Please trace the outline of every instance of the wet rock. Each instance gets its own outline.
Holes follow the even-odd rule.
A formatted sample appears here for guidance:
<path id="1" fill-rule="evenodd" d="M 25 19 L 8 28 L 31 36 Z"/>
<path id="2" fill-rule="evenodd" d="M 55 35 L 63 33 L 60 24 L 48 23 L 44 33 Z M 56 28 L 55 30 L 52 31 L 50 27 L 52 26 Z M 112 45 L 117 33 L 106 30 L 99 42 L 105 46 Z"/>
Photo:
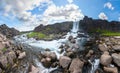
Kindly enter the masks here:
<path id="1" fill-rule="evenodd" d="M 46 58 L 47 57 L 51 58 L 52 61 L 55 61 L 57 58 L 57 54 L 56 56 L 55 52 L 45 51 L 43 54 L 44 57 Z"/>
<path id="2" fill-rule="evenodd" d="M 98 47 L 100 51 L 105 52 L 103 51 L 108 51 L 108 48 L 106 44 L 105 43 L 103 44 L 99 44 Z"/>
<path id="3" fill-rule="evenodd" d="M 106 72 L 113 73 L 118 73 L 118 71 L 117 67 L 104 67 L 104 71 Z"/>
<path id="4" fill-rule="evenodd" d="M 42 58 L 41 60 L 41 64 L 42 63 L 44 67 L 49 68 L 50 67 L 52 63 L 51 62 L 51 58 Z"/>
<path id="5" fill-rule="evenodd" d="M 68 39 L 70 42 L 73 38 L 74 40 L 73 36 L 69 36 Z"/>
<path id="6" fill-rule="evenodd" d="M 67 56 L 71 58 L 73 58 L 75 54 L 71 51 L 72 52 L 67 52 L 66 55 Z"/>
<path id="7" fill-rule="evenodd" d="M 111 64 L 112 58 L 109 54 L 109 52 L 105 51 L 103 55 L 101 55 L 100 62 L 102 65 L 107 66 Z"/>
<path id="8" fill-rule="evenodd" d="M 86 56 L 86 57 L 90 57 L 94 52 L 93 50 L 89 50 L 89 51 Z"/>
<path id="9" fill-rule="evenodd" d="M 120 45 L 115 45 L 111 48 L 113 48 L 113 50 L 120 51 Z"/>
<path id="10" fill-rule="evenodd" d="M 0 63 L 4 69 L 5 68 L 6 68 L 8 64 L 8 61 L 6 56 L 2 55 L 1 57 L 0 55 Z"/>
<path id="11" fill-rule="evenodd" d="M 36 67 L 32 65 L 31 70 L 29 73 L 40 73 L 39 68 L 36 68 Z"/>
<path id="12" fill-rule="evenodd" d="M 113 53 L 112 56 L 114 63 L 116 63 L 120 68 L 120 52 L 119 54 L 115 53 Z"/>
<path id="13" fill-rule="evenodd" d="M 66 56 L 61 56 L 59 60 L 60 66 L 62 66 L 64 68 L 68 68 L 68 67 L 71 62 L 71 58 L 70 58 Z"/>
<path id="14" fill-rule="evenodd" d="M 78 58 L 74 58 L 76 59 L 73 59 L 71 64 L 69 68 L 70 73 L 82 73 L 82 69 L 84 64 L 84 62 L 83 62 Z"/>
<path id="15" fill-rule="evenodd" d="M 72 43 L 76 43 L 76 40 L 75 39 L 71 39 L 70 43 L 71 42 Z"/>
<path id="16" fill-rule="evenodd" d="M 22 58 L 26 57 L 26 52 L 23 52 L 19 54 L 18 59 L 24 59 Z"/>

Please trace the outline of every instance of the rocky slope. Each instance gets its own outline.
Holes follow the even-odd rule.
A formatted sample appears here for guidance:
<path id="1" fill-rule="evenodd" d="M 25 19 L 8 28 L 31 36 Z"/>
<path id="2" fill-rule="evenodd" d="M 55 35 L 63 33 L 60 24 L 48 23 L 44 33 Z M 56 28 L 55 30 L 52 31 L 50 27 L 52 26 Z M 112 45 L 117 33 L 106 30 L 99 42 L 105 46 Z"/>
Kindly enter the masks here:
<path id="1" fill-rule="evenodd" d="M 13 41 L 6 38 L 7 37 L 1 34 L 0 35 L 0 73 L 11 73 L 11 71 L 15 68 L 19 66 L 20 59 L 23 59 L 26 55 L 26 53 L 22 51 L 21 46 L 16 46 Z M 13 71 L 12 73 L 14 73 Z"/>
<path id="2" fill-rule="evenodd" d="M 69 32 L 72 27 L 72 22 L 65 22 L 61 23 L 56 23 L 52 25 L 48 25 L 46 26 L 40 25 L 33 30 L 36 32 L 41 32 L 45 34 L 60 34 L 58 33 L 62 34 L 60 33 L 65 33 Z"/>
<path id="3" fill-rule="evenodd" d="M 9 28 L 7 25 L 3 24 L 4 25 L 0 25 L 0 33 L 1 33 L 7 37 L 8 38 L 13 38 L 13 36 L 15 36 L 19 34 L 19 31 L 13 28 Z"/>

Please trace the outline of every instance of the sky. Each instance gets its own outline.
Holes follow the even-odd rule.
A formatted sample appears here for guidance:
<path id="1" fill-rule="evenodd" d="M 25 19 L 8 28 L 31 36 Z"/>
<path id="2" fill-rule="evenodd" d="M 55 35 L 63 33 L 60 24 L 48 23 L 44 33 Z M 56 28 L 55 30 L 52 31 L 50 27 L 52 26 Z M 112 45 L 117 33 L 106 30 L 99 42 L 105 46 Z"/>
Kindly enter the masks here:
<path id="1" fill-rule="evenodd" d="M 69 21 L 82 20 L 84 17 L 85 16 L 91 17 L 95 19 L 99 19 L 111 21 L 120 21 L 120 0 L 0 0 L 0 25 L 3 24 L 5 24 L 9 26 L 9 27 L 13 27 L 17 29 L 18 30 L 23 31 L 27 31 L 32 30 L 37 26 L 41 24 L 45 25 L 52 24 L 59 22 Z"/>

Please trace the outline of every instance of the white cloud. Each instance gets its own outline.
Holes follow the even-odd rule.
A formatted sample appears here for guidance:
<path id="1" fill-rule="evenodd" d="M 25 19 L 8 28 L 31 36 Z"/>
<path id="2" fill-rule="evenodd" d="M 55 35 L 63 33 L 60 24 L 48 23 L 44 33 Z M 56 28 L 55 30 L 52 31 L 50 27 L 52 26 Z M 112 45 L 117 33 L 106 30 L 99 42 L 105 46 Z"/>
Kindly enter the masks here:
<path id="1" fill-rule="evenodd" d="M 66 0 L 70 3 L 72 3 L 74 1 L 72 0 Z"/>
<path id="2" fill-rule="evenodd" d="M 44 19 L 42 20 L 47 21 L 62 21 L 60 20 L 69 21 L 74 21 L 75 19 L 79 20 L 84 18 L 84 16 L 78 6 L 74 4 L 68 4 L 64 6 L 57 6 L 54 4 L 52 4 L 52 5 L 48 7 L 45 11 L 43 15 L 44 17 Z"/>
<path id="3" fill-rule="evenodd" d="M 114 10 L 114 9 L 113 5 L 109 2 L 108 2 L 104 4 L 104 7 L 107 7 L 109 9 Z"/>
<path id="4" fill-rule="evenodd" d="M 23 23 L 21 25 L 16 27 L 17 29 L 21 31 L 26 30 L 31 30 L 29 29 L 33 30 L 32 29 L 40 24 L 46 24 L 58 22 L 67 21 L 72 21 L 76 19 L 78 20 L 83 19 L 84 16 L 78 6 L 74 4 L 72 4 L 73 0 L 68 0 L 69 3 L 64 6 L 57 6 L 51 1 L 53 0 L 29 0 L 31 1 L 25 0 L 11 0 L 13 1 L 7 0 L 0 0 L 1 1 L 0 4 L 0 15 L 3 15 L 7 17 L 11 17 L 17 19 Z M 42 9 L 39 9 L 45 6 L 47 5 L 48 7 L 43 14 L 37 15 L 39 14 L 34 14 L 33 16 L 32 12 L 29 11 L 31 11 L 37 7 L 38 7 L 39 11 L 40 10 Z"/>
<path id="5" fill-rule="evenodd" d="M 99 18 L 103 20 L 107 20 L 108 18 L 104 12 L 101 12 L 98 16 Z"/>
<path id="6" fill-rule="evenodd" d="M 120 17 L 118 17 L 118 21 L 120 21 Z"/>

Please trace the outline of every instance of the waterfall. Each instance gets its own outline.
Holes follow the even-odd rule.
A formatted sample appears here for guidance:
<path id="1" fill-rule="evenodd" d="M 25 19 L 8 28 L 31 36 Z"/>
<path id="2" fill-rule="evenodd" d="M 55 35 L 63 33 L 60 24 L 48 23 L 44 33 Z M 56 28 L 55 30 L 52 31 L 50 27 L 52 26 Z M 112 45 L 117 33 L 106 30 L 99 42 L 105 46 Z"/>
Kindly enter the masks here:
<path id="1" fill-rule="evenodd" d="M 73 24 L 73 26 L 71 32 L 76 33 L 79 31 L 79 22 L 78 21 L 74 21 Z"/>

